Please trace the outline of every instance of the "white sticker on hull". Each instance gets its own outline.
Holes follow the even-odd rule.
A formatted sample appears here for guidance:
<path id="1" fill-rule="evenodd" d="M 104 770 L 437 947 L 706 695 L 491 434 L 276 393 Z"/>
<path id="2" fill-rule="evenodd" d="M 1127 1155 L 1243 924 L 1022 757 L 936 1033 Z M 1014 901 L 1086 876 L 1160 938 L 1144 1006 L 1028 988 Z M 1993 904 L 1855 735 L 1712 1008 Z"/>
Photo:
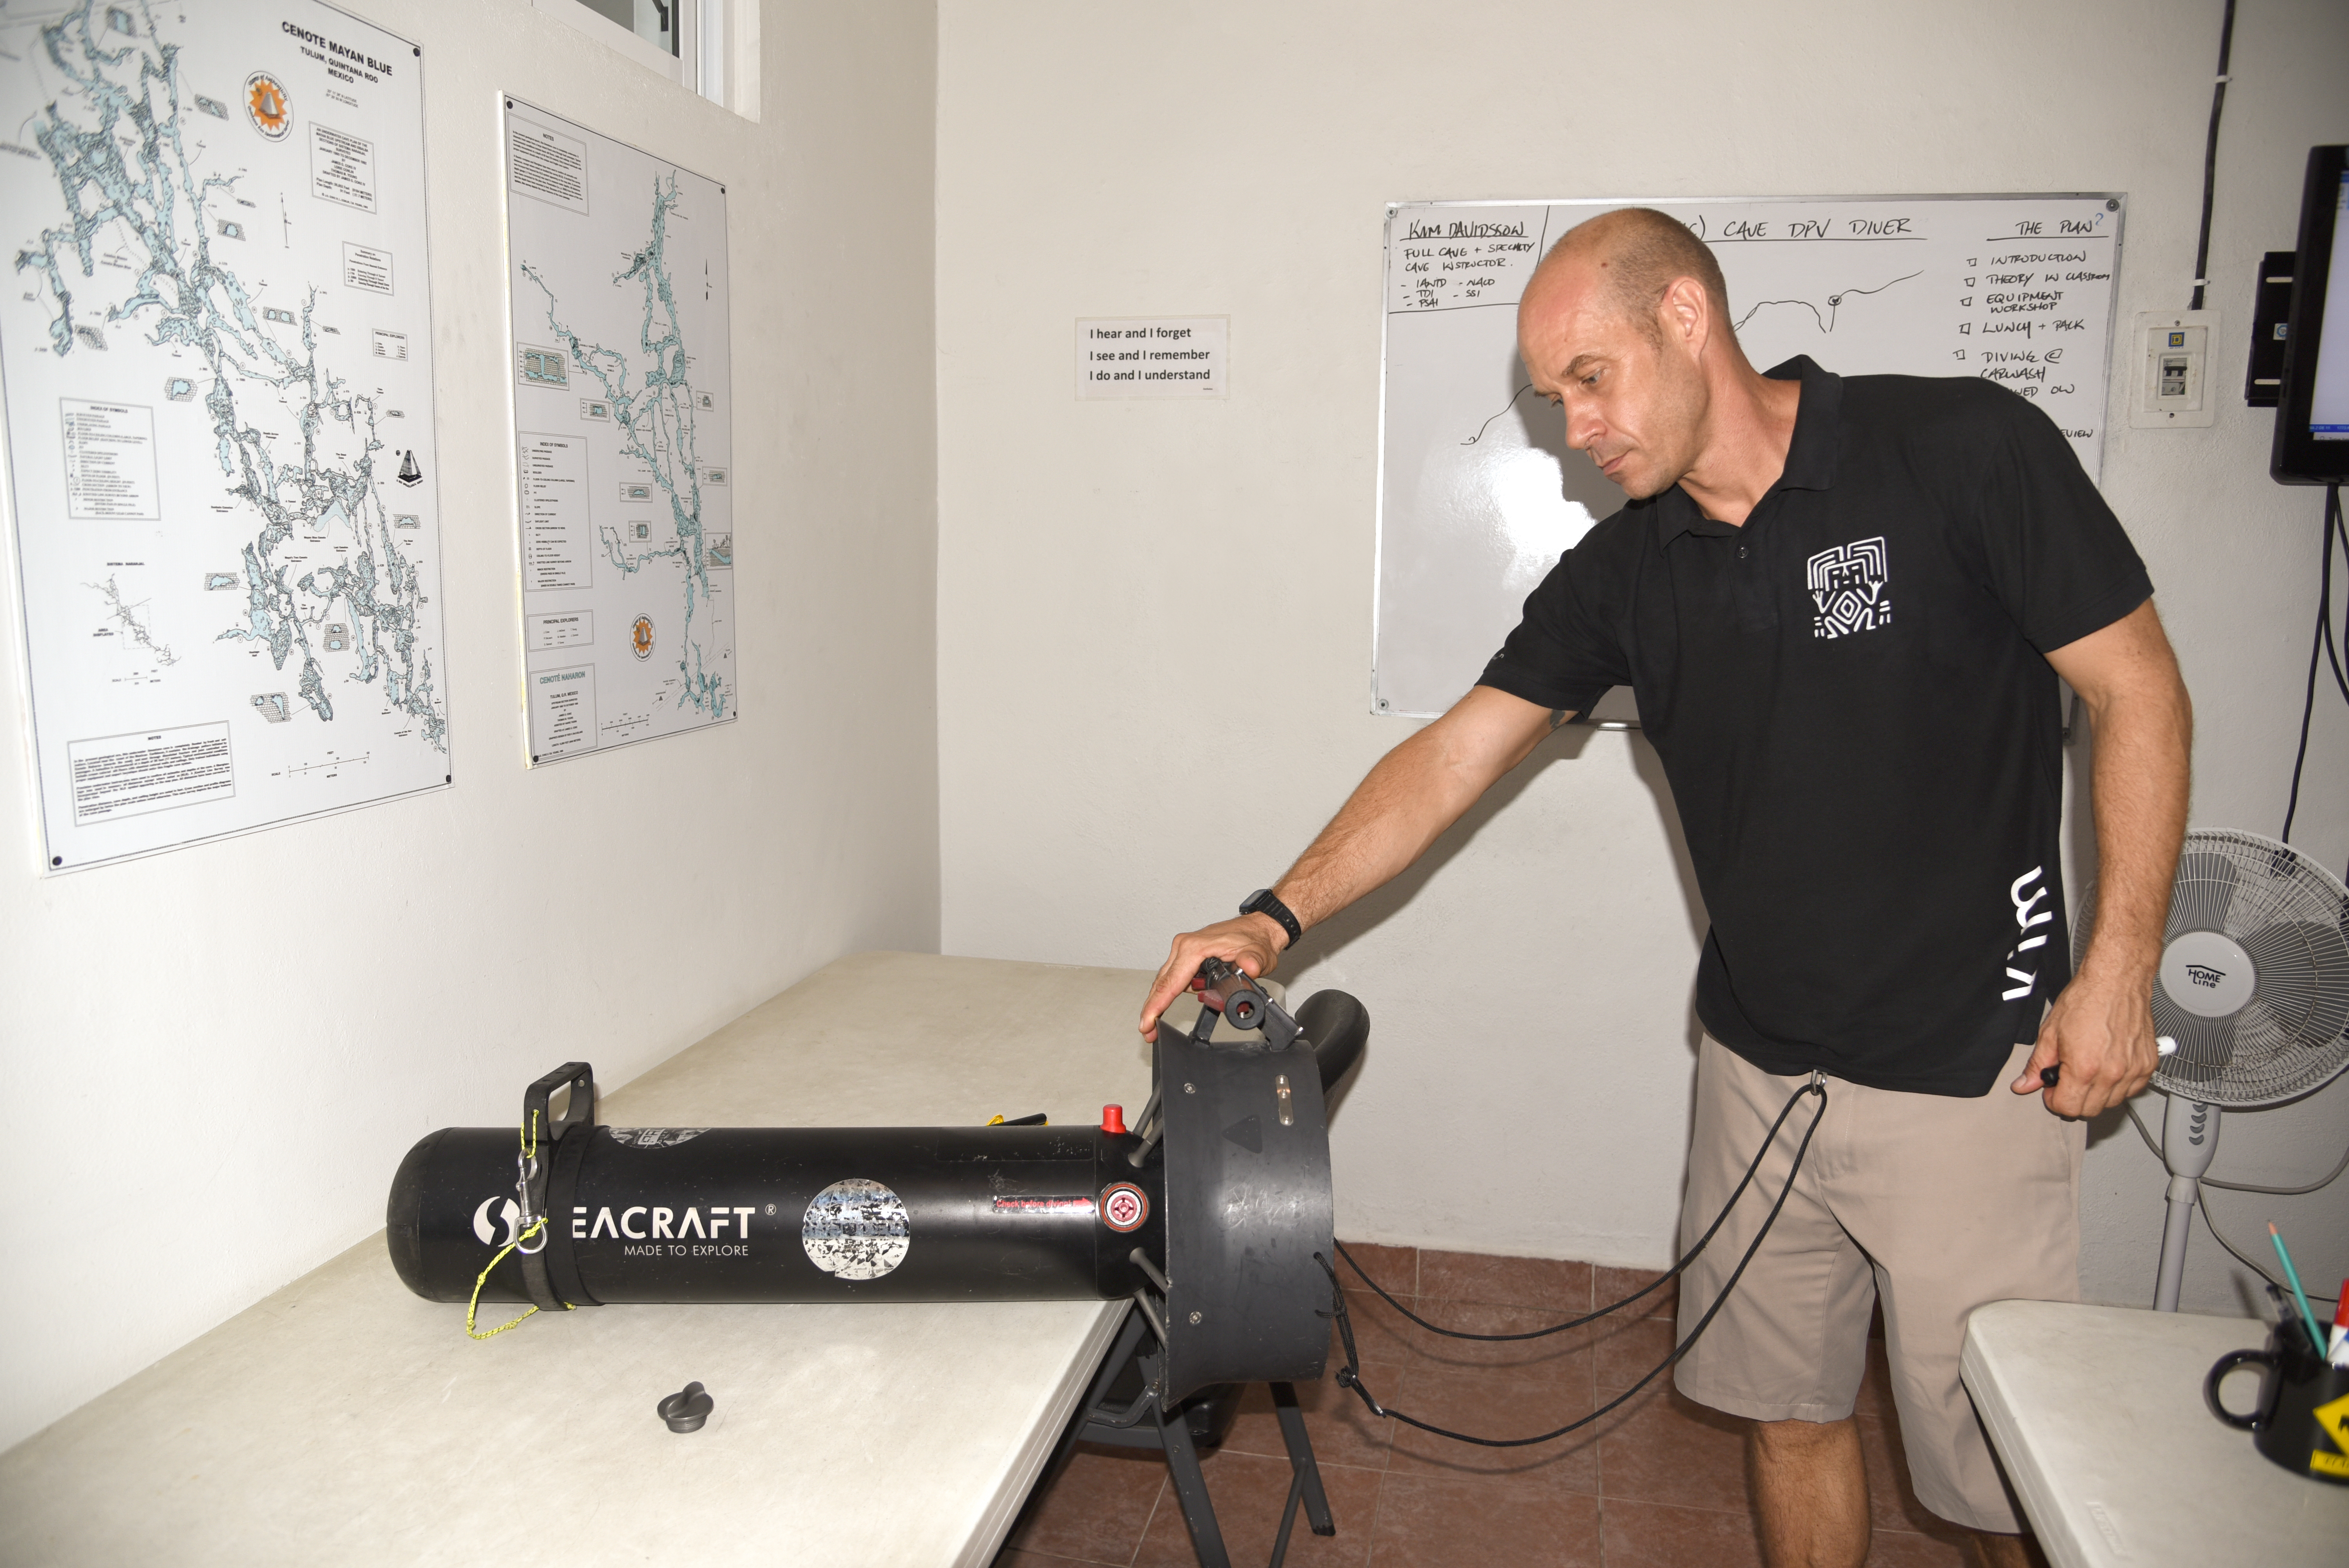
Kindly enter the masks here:
<path id="1" fill-rule="evenodd" d="M 854 1178 L 837 1181 L 818 1193 L 807 1209 L 802 1224 L 802 1244 L 811 1261 L 820 1269 L 843 1280 L 864 1281 L 880 1278 L 894 1271 L 906 1257 L 910 1243 L 908 1213 L 899 1195 L 883 1184 L 865 1179 Z"/>

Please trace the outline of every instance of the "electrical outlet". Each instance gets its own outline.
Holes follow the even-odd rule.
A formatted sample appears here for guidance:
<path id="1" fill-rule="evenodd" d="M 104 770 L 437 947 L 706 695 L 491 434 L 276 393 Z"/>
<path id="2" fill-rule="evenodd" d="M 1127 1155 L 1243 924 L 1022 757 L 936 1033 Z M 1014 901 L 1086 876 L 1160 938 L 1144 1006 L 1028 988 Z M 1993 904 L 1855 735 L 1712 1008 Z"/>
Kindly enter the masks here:
<path id="1" fill-rule="evenodd" d="M 2131 405 L 2131 425 L 2140 428 L 2209 427 L 2214 421 L 2216 401 L 2209 378 L 2211 349 L 2219 335 L 2219 312 L 2202 311 L 2138 314 L 2136 318 L 2137 348 L 2135 394 Z"/>

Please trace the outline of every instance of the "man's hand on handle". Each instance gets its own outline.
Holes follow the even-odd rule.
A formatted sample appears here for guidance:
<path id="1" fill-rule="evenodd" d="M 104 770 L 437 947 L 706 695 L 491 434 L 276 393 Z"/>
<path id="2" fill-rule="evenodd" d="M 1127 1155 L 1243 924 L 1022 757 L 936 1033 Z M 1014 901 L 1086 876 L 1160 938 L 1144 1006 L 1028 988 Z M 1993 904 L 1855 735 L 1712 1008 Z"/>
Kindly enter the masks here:
<path id="1" fill-rule="evenodd" d="M 1287 942 L 1287 933 L 1268 914 L 1246 914 L 1176 936 L 1146 1000 L 1138 1026 L 1145 1040 L 1155 1041 L 1158 1023 L 1165 1008 L 1190 988 L 1201 964 L 1209 957 L 1220 957 L 1256 979 L 1269 974 L 1277 967 L 1278 955 Z"/>

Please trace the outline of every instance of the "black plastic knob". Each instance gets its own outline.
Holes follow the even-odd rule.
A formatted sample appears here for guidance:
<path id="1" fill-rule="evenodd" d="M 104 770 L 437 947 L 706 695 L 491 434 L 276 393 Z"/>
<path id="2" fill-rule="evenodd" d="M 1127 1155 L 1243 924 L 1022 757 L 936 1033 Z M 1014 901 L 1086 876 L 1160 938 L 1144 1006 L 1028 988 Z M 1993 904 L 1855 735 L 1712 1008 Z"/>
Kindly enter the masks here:
<path id="1" fill-rule="evenodd" d="M 688 1383 L 681 1392 L 668 1396 L 657 1403 L 657 1411 L 671 1431 L 681 1433 L 696 1431 L 703 1426 L 714 1408 L 714 1400 L 700 1382 Z"/>

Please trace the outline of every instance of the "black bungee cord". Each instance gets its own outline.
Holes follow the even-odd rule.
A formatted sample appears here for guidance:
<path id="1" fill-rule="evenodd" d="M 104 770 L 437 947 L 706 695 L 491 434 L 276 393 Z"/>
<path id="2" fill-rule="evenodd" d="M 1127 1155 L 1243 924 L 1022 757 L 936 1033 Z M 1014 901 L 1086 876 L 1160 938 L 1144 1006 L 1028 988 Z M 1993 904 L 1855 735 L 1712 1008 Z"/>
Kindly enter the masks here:
<path id="1" fill-rule="evenodd" d="M 1324 1254 L 1313 1254 L 1332 1284 L 1332 1313 L 1347 1358 L 1335 1381 L 1356 1393 L 1371 1413 L 1446 1439 L 1489 1448 L 1526 1447 L 1550 1441 L 1594 1422 L 1623 1405 L 1685 1356 L 1723 1307 L 1769 1233 L 1791 1191 L 1810 1142 L 1824 1117 L 1828 1097 L 1822 1075 L 1816 1075 L 1790 1097 L 1733 1193 L 1704 1234 L 1665 1273 L 1637 1292 L 1593 1313 L 1541 1329 L 1512 1334 L 1485 1335 L 1448 1329 L 1426 1321 L 1404 1307 L 1371 1277 L 1340 1243 L 1332 1243 L 1340 1255 L 1381 1300 L 1417 1326 L 1446 1337 L 1485 1342 L 1536 1339 L 1589 1324 L 1637 1301 L 1682 1274 L 1714 1238 L 1752 1181 L 1795 1106 L 1806 1096 L 1816 1096 L 1819 1104 L 1796 1149 L 1785 1181 L 1763 1224 L 1723 1288 L 1692 1331 L 1676 1344 L 1671 1353 L 1624 1392 L 1586 1416 L 1542 1435 L 1513 1439 L 1478 1437 L 1438 1427 L 1381 1405 L 1361 1381 L 1359 1357 L 1339 1277 Z"/>

